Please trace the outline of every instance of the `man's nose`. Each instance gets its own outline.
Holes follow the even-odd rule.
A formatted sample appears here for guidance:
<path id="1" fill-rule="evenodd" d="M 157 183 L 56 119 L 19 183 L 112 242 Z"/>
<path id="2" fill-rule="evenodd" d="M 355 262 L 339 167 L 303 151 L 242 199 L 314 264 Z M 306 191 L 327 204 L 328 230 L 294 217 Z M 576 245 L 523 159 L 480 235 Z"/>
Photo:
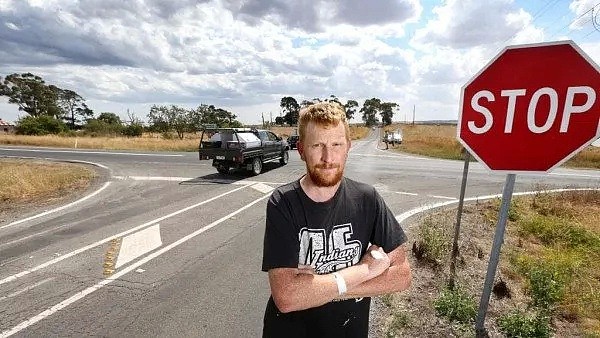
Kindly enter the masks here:
<path id="1" fill-rule="evenodd" d="M 326 163 L 331 163 L 333 159 L 333 148 L 330 146 L 325 145 L 325 146 L 322 147 L 321 160 Z"/>

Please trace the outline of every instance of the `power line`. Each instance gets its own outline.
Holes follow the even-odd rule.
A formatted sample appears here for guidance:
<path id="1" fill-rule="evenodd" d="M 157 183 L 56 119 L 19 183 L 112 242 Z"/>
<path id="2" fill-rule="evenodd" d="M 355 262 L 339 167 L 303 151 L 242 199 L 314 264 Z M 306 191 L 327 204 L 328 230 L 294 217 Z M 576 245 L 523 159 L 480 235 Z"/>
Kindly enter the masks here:
<path id="1" fill-rule="evenodd" d="M 546 12 L 558 2 L 560 0 L 554 0 L 549 2 L 548 2 L 533 15 L 533 18 L 532 23 L 533 23 Z"/>
<path id="2" fill-rule="evenodd" d="M 555 36 L 566 28 L 575 23 L 578 21 L 587 14 L 591 12 L 593 13 L 594 8 L 600 5 L 600 2 L 598 2 L 589 9 L 564 26 L 557 31 L 552 35 L 550 36 L 550 40 L 555 37 Z"/>

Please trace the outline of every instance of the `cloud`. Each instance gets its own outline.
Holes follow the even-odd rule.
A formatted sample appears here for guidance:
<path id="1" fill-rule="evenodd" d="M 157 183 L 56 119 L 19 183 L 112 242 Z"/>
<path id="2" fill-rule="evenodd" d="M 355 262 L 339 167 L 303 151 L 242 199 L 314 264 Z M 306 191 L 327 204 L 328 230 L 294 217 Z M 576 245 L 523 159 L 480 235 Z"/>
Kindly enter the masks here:
<path id="1" fill-rule="evenodd" d="M 453 48 L 467 48 L 498 43 L 503 44 L 509 41 L 531 25 L 532 18 L 530 14 L 521 9 L 517 8 L 512 0 L 485 1 L 469 0 L 448 0 L 443 5 L 435 7 L 433 11 L 435 18 L 429 21 L 424 28 L 417 30 L 413 41 L 418 44 L 431 44 Z"/>

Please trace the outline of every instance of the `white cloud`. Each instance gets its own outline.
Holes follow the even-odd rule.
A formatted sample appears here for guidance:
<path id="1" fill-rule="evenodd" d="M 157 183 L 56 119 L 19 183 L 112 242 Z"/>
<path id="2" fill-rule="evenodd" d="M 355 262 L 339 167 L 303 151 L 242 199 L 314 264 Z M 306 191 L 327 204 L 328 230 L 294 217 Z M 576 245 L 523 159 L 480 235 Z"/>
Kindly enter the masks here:
<path id="1" fill-rule="evenodd" d="M 144 118 L 152 104 L 174 104 L 192 108 L 202 103 L 215 105 L 236 112 L 243 122 L 260 122 L 260 112 L 278 113 L 281 96 L 293 96 L 299 101 L 334 94 L 342 100 L 353 99 L 362 104 L 365 99 L 375 97 L 399 103 L 402 116 L 416 104 L 418 118 L 455 119 L 461 86 L 507 44 L 544 41 L 545 33 L 540 27 L 553 27 L 551 23 L 533 22 L 533 18 L 519 3 L 525 0 L 466 1 L 452 0 L 442 1 L 431 9 L 417 0 L 401 0 L 368 2 L 360 0 L 186 0 L 178 1 L 144 0 L 132 1 L 110 0 L 54 0 L 48 1 L 0 0 L 0 76 L 15 73 L 31 72 L 41 76 L 49 83 L 79 92 L 96 112 L 113 111 L 125 118 L 127 109 Z M 5 119 L 7 110 L 16 119 L 16 106 L 0 100 L 0 117 Z M 570 10 L 577 15 L 594 1 L 571 2 Z M 597 60 L 599 44 L 587 43 L 581 47 Z"/>

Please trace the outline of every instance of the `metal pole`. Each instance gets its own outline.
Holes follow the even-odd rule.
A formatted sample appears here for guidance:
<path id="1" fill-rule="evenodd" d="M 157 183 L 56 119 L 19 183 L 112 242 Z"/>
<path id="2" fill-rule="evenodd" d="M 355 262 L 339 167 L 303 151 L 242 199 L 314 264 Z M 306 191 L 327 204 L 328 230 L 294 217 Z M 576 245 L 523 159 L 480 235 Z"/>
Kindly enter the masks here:
<path id="1" fill-rule="evenodd" d="M 506 182 L 504 187 L 500 212 L 498 221 L 495 232 L 493 244 L 488 265 L 488 269 L 480 302 L 479 310 L 477 315 L 475 328 L 477 337 L 486 337 L 486 332 L 484 325 L 485 319 L 492 287 L 494 281 L 500 253 L 500 249 L 503 242 L 507 218 L 515 182 L 516 174 L 508 174 L 506 178 Z"/>
<path id="2" fill-rule="evenodd" d="M 454 238 L 451 257 L 450 268 L 450 276 L 448 284 L 450 289 L 454 289 L 455 284 L 456 268 L 456 261 L 458 254 L 458 237 L 459 239 L 461 221 L 463 209 L 464 199 L 467 181 L 468 171 L 470 159 L 470 153 L 464 148 L 464 162 L 463 175 L 460 193 L 459 202 L 457 213 L 457 218 L 455 227 Z"/>

